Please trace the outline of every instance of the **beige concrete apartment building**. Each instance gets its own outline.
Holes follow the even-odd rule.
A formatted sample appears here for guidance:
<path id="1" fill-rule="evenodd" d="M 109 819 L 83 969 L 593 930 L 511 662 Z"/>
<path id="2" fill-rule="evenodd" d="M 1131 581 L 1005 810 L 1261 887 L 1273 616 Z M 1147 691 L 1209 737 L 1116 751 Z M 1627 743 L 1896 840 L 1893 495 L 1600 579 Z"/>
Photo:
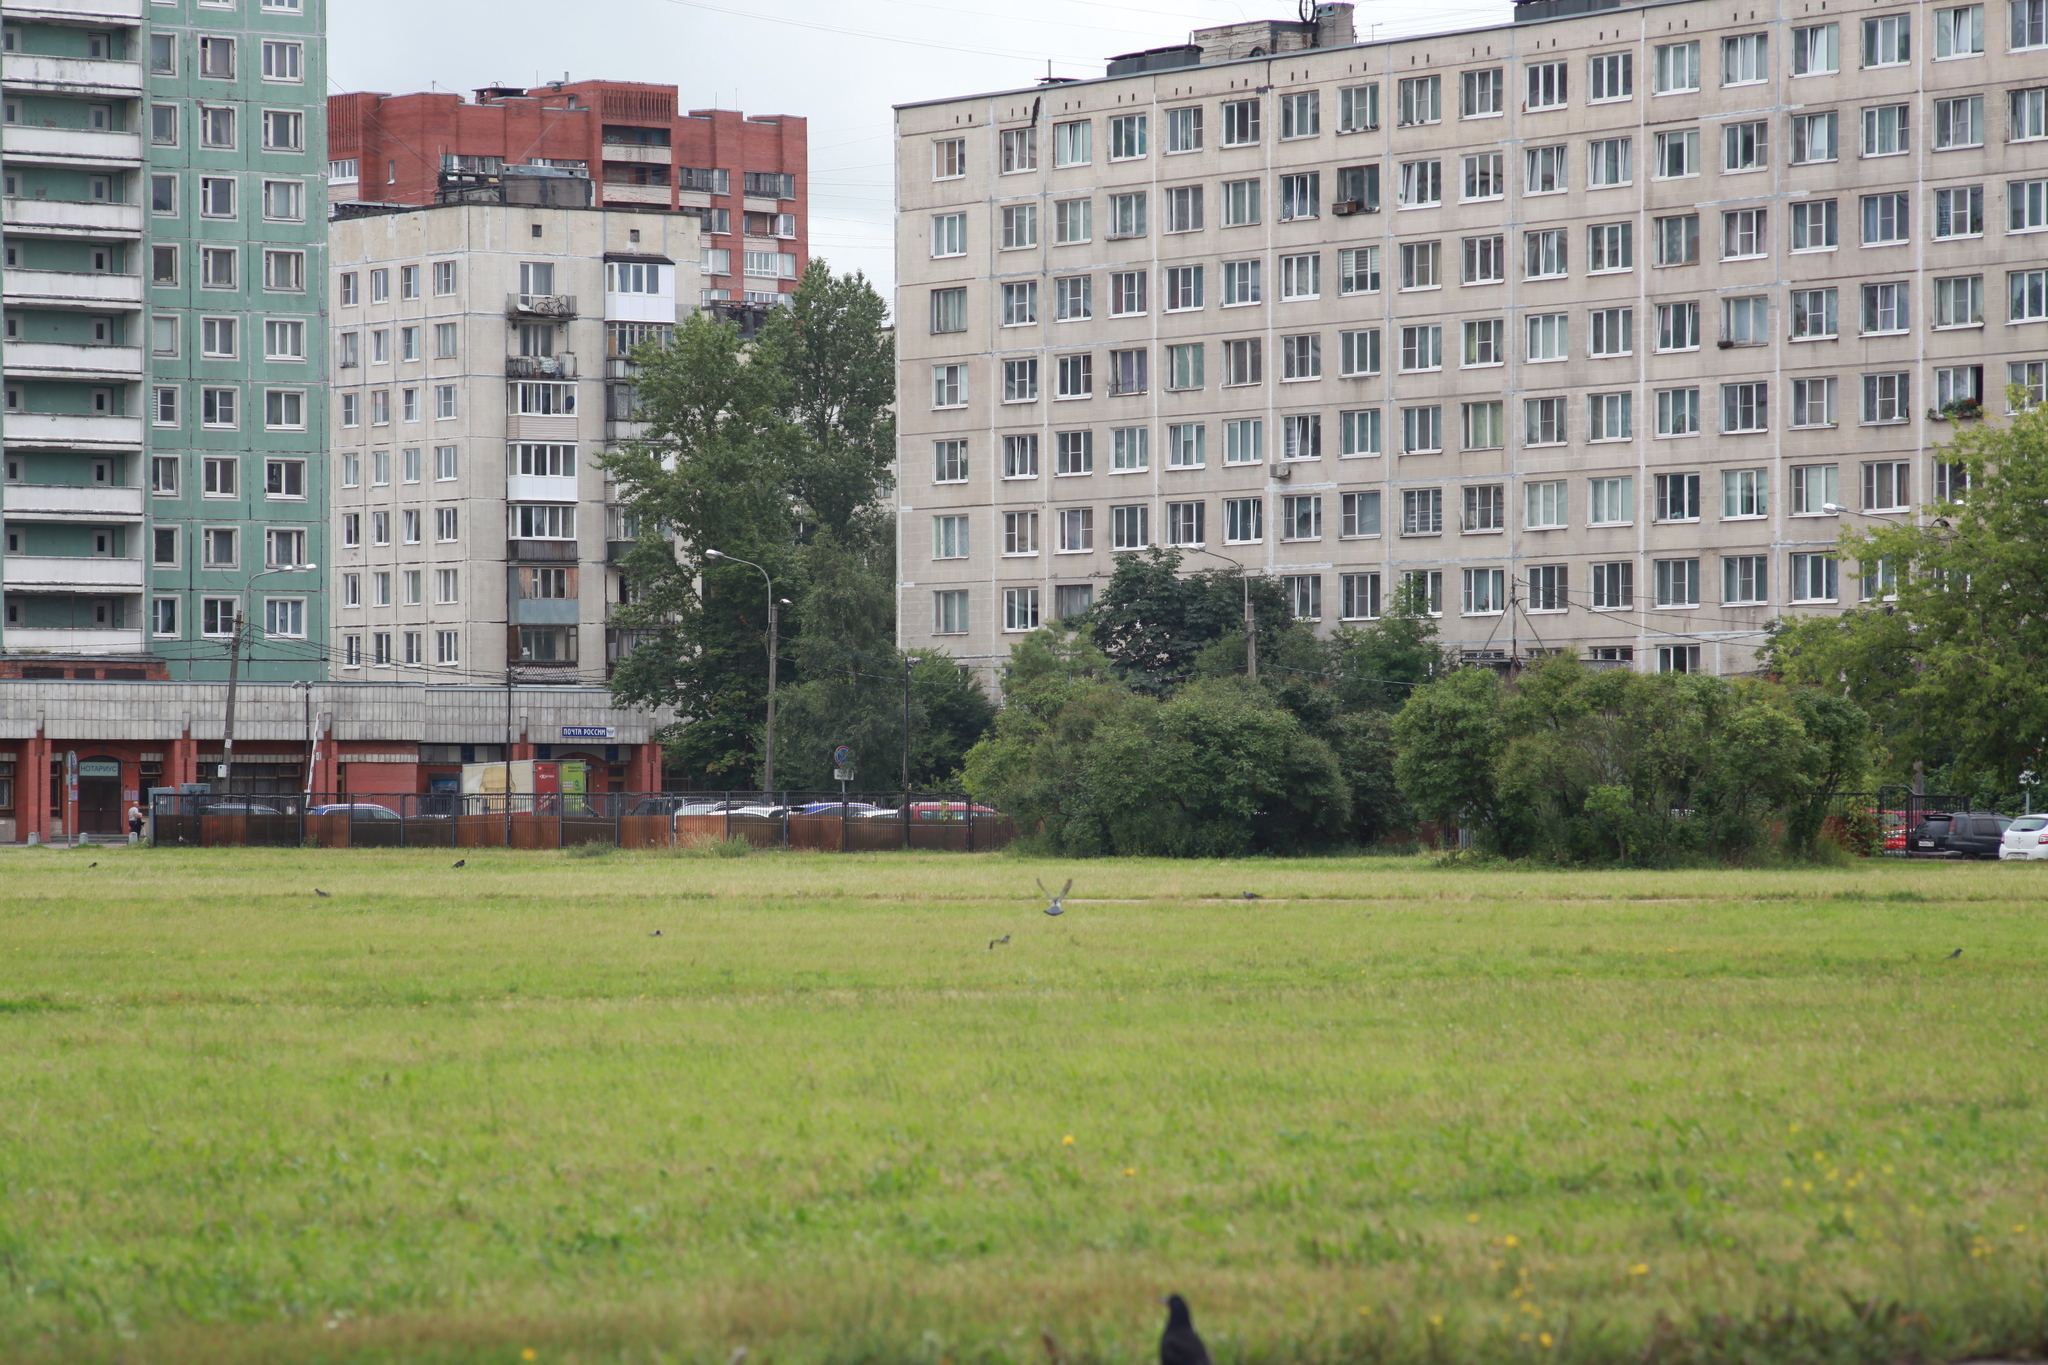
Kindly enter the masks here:
<path id="1" fill-rule="evenodd" d="M 1198 31 L 1189 46 L 1115 59 L 1109 77 L 900 107 L 898 111 L 901 637 L 991 667 L 1023 630 L 1087 605 L 1122 551 L 1181 545 L 1188 569 L 1236 566 L 1283 579 L 1296 613 L 1325 629 L 1376 618 L 1408 575 L 1421 575 L 1448 645 L 1477 662 L 1560 649 L 1637 669 L 1744 672 L 1773 617 L 1839 609 L 1886 591 L 1885 574 L 1834 557 L 1842 530 L 1905 517 L 1956 490 L 1936 448 L 1979 411 L 2004 412 L 2008 383 L 2043 397 L 2048 366 L 2048 0 L 1967 4 L 1778 0 L 1765 6 L 1687 0 L 1591 10 L 1570 0 L 1537 0 L 1504 27 L 1354 44 L 1347 5 L 1319 6 L 1317 22 Z"/>
<path id="2" fill-rule="evenodd" d="M 667 332 L 698 297 L 700 242 L 695 218 L 655 211 L 468 203 L 376 213 L 331 224 L 334 389 L 332 403 L 332 675 L 335 679 L 466 682 L 514 677 L 521 683 L 602 683 L 610 655 L 630 644 L 610 638 L 606 622 L 623 589 L 615 566 L 632 537 L 595 457 L 641 430 L 632 420 L 629 352 L 639 342 Z"/>

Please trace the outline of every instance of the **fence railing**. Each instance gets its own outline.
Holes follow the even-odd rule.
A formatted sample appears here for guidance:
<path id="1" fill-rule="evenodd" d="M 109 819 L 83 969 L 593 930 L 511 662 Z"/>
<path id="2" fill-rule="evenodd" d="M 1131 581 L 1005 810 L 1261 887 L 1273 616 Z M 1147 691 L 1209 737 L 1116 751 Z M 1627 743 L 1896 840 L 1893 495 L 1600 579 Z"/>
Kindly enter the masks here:
<path id="1" fill-rule="evenodd" d="M 1001 848 L 1016 836 L 1009 818 L 958 793 L 720 792 L 687 793 L 570 793 L 465 795 L 432 793 L 266 796 L 152 793 L 150 837 L 158 846 L 405 847 L 549 849 L 596 843 L 631 849 L 683 848 L 712 841 L 740 839 L 756 847 L 851 852 L 918 848 L 968 852 Z"/>

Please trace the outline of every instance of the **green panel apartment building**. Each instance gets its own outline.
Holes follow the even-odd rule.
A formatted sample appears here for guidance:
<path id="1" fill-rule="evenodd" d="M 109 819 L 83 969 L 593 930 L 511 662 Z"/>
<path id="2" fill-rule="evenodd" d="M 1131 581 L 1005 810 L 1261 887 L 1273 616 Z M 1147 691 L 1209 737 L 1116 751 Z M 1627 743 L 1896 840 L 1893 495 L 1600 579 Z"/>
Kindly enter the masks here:
<path id="1" fill-rule="evenodd" d="M 7 0 L 4 7 L 5 459 L 0 675 L 224 678 L 236 613 L 245 619 L 245 676 L 282 680 L 323 675 L 328 612 L 318 566 L 326 557 L 324 0 Z"/>

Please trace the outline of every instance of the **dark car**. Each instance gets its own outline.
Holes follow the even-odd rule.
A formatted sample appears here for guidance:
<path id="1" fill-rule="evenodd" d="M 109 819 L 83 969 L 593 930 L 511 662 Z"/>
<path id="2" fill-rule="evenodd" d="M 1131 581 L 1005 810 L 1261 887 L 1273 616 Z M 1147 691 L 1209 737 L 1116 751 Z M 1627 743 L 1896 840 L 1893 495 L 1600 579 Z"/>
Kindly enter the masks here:
<path id="1" fill-rule="evenodd" d="M 1928 814 L 1909 838 L 1909 852 L 1930 856 L 1995 859 L 2000 857 L 2005 830 L 2012 822 L 2012 817 L 1992 812 L 1945 812 Z"/>

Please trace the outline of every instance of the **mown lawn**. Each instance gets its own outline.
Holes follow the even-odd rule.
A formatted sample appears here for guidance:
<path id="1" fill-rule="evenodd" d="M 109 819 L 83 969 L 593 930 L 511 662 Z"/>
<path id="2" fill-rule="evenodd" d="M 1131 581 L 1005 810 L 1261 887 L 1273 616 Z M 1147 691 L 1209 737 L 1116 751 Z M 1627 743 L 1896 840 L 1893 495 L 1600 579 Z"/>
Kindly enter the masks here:
<path id="1" fill-rule="evenodd" d="M 1155 1360 L 1160 1293 L 1184 1291 L 1219 1361 L 1899 1361 L 2048 1353 L 2048 866 L 1863 865 L 1843 870 L 1581 874 L 1443 869 L 1416 860 L 1043 864 L 1000 855 L 666 857 L 432 852 L 0 851 L 0 1359 L 230 1364 L 248 1361 L 731 1361 L 1067 1364 Z M 1041 915 L 1031 882 L 1076 877 L 1075 901 L 1057 921 Z"/>

